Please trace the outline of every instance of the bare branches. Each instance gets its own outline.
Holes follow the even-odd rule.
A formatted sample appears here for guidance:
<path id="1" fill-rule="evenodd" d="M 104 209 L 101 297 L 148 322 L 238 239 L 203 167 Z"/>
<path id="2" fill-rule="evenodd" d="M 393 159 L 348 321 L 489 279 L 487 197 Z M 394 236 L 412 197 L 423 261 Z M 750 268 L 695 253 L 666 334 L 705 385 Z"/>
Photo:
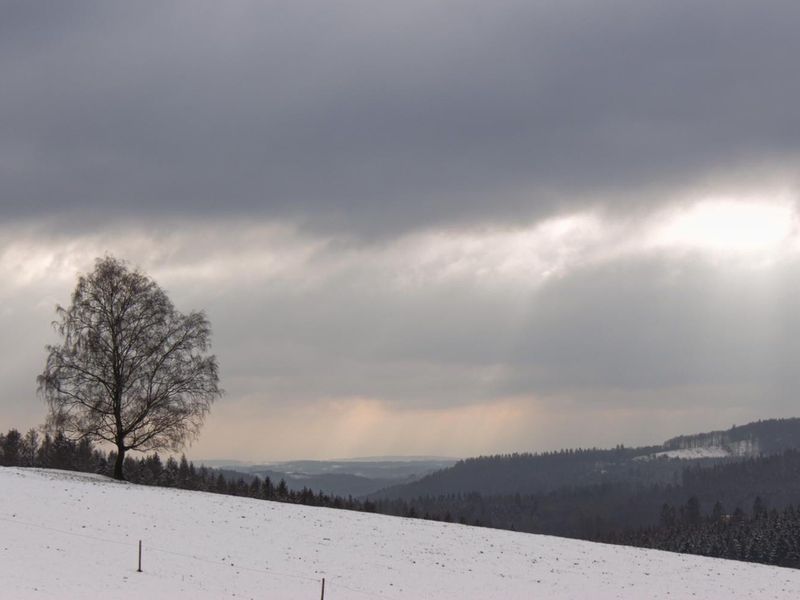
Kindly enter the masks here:
<path id="1" fill-rule="evenodd" d="M 212 404 L 222 393 L 218 386 L 218 369 L 215 357 L 206 353 L 210 346 L 210 323 L 203 312 L 179 313 L 159 286 L 151 279 L 111 256 L 98 260 L 92 273 L 80 276 L 69 307 L 58 307 L 55 328 L 62 337 L 61 345 L 47 347 L 48 355 L 44 372 L 38 377 L 39 389 L 50 407 L 50 421 L 71 434 L 110 442 L 117 446 L 119 458 L 127 450 L 179 449 L 196 437 Z"/>

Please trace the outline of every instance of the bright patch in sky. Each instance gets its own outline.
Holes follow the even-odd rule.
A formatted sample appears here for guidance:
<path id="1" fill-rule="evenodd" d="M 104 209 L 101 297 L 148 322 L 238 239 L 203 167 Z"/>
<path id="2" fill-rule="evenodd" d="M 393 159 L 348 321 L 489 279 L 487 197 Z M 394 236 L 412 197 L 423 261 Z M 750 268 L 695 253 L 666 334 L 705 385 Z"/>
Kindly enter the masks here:
<path id="1" fill-rule="evenodd" d="M 796 227 L 796 215 L 792 205 L 788 202 L 769 204 L 754 202 L 716 200 L 697 203 L 687 210 L 673 213 L 664 225 L 658 228 L 655 236 L 656 245 L 686 247 L 717 252 L 745 253 L 773 251 L 790 239 Z"/>

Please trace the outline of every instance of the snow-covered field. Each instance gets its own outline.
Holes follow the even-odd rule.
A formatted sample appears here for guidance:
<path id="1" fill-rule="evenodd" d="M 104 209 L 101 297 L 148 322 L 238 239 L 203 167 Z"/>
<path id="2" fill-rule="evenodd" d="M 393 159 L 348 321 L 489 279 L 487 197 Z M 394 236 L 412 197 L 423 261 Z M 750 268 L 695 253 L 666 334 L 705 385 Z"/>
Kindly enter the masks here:
<path id="1" fill-rule="evenodd" d="M 364 599 L 582 599 L 642 598 L 757 599 L 800 597 L 800 571 L 465 526 L 290 505 L 210 494 L 123 484 L 95 476 L 27 469 L 0 468 L 0 596 L 4 598 L 211 599 L 234 598 L 309 600 L 320 598 L 320 579 L 326 578 L 325 600 Z M 138 539 L 143 540 L 143 573 L 136 573 Z"/>
<path id="2" fill-rule="evenodd" d="M 654 457 L 664 457 L 671 458 L 692 459 L 715 458 L 725 458 L 734 455 L 723 447 L 715 446 L 717 447 L 701 447 L 681 449 L 661 452 L 655 454 Z"/>
<path id="3" fill-rule="evenodd" d="M 695 445 L 691 442 L 683 442 L 686 446 L 637 457 L 633 460 L 647 460 L 665 458 L 689 460 L 736 457 L 755 457 L 760 455 L 758 442 L 753 440 L 743 440 L 732 442 L 724 441 L 724 432 L 719 432 L 719 435 L 706 435 Z M 669 440 L 666 444 L 670 444 Z"/>
<path id="4" fill-rule="evenodd" d="M 648 460 L 660 458 L 676 458 L 686 460 L 704 459 L 713 458 L 725 458 L 735 456 L 732 452 L 720 446 L 704 447 L 699 447 L 664 451 L 648 455 L 636 457 L 634 460 Z"/>

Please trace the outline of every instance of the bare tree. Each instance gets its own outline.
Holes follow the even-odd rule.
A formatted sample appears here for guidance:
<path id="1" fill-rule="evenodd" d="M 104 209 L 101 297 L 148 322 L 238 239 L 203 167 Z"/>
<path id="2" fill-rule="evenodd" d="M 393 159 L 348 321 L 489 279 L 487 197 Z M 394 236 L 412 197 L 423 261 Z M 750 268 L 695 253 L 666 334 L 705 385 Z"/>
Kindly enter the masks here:
<path id="1" fill-rule="evenodd" d="M 48 355 L 44 372 L 38 377 L 39 389 L 50 407 L 48 422 L 72 437 L 103 441 L 115 445 L 117 453 L 113 477 L 124 480 L 123 466 L 126 450 L 149 451 L 159 449 L 179 450 L 196 437 L 214 400 L 221 396 L 216 357 L 207 353 L 210 347 L 210 325 L 204 312 L 178 313 L 164 292 L 152 279 L 115 258 L 108 256 L 97 260 L 94 272 L 80 276 L 68 308 L 57 306 L 58 319 L 52 324 L 63 339 L 60 345 L 47 346 Z"/>

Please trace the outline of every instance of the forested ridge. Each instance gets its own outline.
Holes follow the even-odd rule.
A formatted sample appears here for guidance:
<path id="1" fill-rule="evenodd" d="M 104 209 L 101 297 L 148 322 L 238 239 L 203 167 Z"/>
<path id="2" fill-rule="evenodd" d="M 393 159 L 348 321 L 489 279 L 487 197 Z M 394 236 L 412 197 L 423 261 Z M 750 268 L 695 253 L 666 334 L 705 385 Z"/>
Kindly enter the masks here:
<path id="1" fill-rule="evenodd" d="M 565 487 L 548 493 L 526 494 L 484 495 L 475 492 L 419 497 L 415 499 L 377 500 L 378 511 L 410 516 L 447 515 L 456 520 L 508 529 L 589 539 L 599 539 L 623 531 L 658 525 L 663 505 L 681 506 L 694 496 L 701 514 L 710 514 L 717 501 L 732 511 L 737 507 L 749 508 L 759 496 L 774 509 L 800 503 L 800 451 L 790 450 L 782 454 L 743 460 L 722 465 L 683 467 L 680 484 L 642 484 L 625 482 Z M 674 459 L 659 459 L 672 462 L 687 462 Z"/>
<path id="2" fill-rule="evenodd" d="M 800 418 L 789 418 L 758 421 L 726 430 L 675 437 L 658 446 L 635 447 L 618 446 L 612 449 L 566 449 L 552 452 L 504 454 L 463 459 L 450 468 L 438 471 L 409 484 L 394 486 L 373 495 L 377 498 L 412 498 L 475 492 L 485 495 L 536 494 L 554 491 L 565 487 L 615 483 L 628 483 L 641 485 L 679 483 L 686 463 L 679 460 L 667 460 L 658 453 L 702 447 L 713 448 L 720 451 L 727 451 L 730 455 L 698 459 L 693 463 L 705 466 L 740 460 L 746 457 L 780 453 L 786 450 L 800 448 Z"/>
<path id="3" fill-rule="evenodd" d="M 754 443 L 759 454 L 775 454 L 791 448 L 800 448 L 800 418 L 785 418 L 783 419 L 770 419 L 757 421 L 740 426 L 733 425 L 730 429 L 697 434 L 677 436 L 666 441 L 663 445 L 664 449 L 670 450 L 712 445 L 723 446 L 731 444 Z"/>
<path id="4" fill-rule="evenodd" d="M 582 485 L 615 481 L 630 481 L 660 483 L 675 481 L 681 468 L 666 461 L 633 461 L 638 456 L 657 451 L 659 447 L 647 448 L 627 448 L 619 445 L 616 449 L 570 449 L 536 454 L 519 453 L 463 459 L 450 468 L 438 471 L 409 484 L 394 486 L 374 495 L 380 498 L 411 498 L 428 495 L 476 492 L 486 495 L 547 492 L 571 485 Z"/>

